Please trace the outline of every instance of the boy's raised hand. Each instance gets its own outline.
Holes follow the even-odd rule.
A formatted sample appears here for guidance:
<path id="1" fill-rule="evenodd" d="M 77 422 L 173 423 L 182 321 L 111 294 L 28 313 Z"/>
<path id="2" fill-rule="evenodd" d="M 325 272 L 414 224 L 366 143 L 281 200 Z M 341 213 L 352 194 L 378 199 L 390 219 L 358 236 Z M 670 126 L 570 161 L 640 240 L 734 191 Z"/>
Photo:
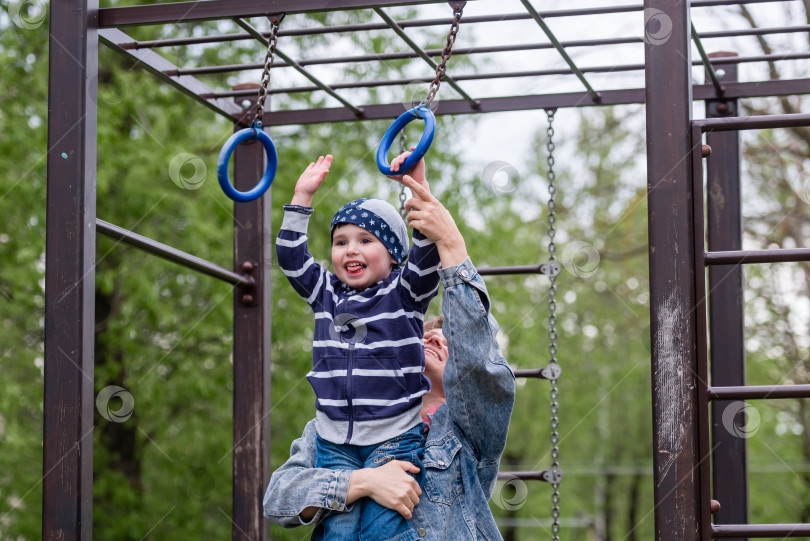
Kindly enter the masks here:
<path id="1" fill-rule="evenodd" d="M 420 184 L 427 186 L 426 175 L 426 165 L 423 157 L 408 174 L 416 181 Z M 390 165 L 390 170 L 397 173 L 405 159 L 411 154 L 415 147 L 411 147 L 411 151 L 407 151 L 402 153 L 393 159 Z M 403 175 L 392 175 L 387 177 L 403 184 Z"/>
<path id="2" fill-rule="evenodd" d="M 291 204 L 308 207 L 311 206 L 312 198 L 319 188 L 328 174 L 333 158 L 332 154 L 324 156 L 320 156 L 316 162 L 311 162 L 299 178 L 295 187 L 295 192 Z"/>

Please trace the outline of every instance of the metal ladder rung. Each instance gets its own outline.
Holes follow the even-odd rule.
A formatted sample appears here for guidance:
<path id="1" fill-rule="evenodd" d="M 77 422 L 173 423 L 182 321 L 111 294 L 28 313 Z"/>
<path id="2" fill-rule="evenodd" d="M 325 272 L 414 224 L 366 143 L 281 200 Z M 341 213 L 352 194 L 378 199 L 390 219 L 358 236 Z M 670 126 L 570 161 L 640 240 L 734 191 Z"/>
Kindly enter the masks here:
<path id="1" fill-rule="evenodd" d="M 717 251 L 708 251 L 704 253 L 704 260 L 706 265 L 748 264 L 759 263 L 793 262 L 806 261 L 810 261 L 810 249 L 804 248 L 789 249 L 753 250 Z"/>
<path id="2" fill-rule="evenodd" d="M 774 385 L 752 386 L 730 386 L 708 387 L 708 400 L 758 399 L 776 399 L 799 398 L 810 398 L 810 384 L 798 384 L 794 385 Z"/>
<path id="3" fill-rule="evenodd" d="M 758 538 L 783 537 L 807 537 L 810 533 L 810 524 L 778 524 L 713 524 L 712 529 L 714 538 L 737 537 L 744 536 Z"/>
<path id="4" fill-rule="evenodd" d="M 547 368 L 538 368 L 534 369 L 513 369 L 513 373 L 515 377 L 535 378 L 542 379 L 550 379 L 546 377 L 544 372 Z"/>
<path id="5" fill-rule="evenodd" d="M 521 471 L 511 472 L 499 472 L 497 478 L 499 481 L 509 481 L 517 479 L 526 480 L 534 480 L 544 482 L 555 482 L 559 483 L 563 474 L 559 467 L 556 471 L 556 479 L 552 472 L 556 470 Z"/>

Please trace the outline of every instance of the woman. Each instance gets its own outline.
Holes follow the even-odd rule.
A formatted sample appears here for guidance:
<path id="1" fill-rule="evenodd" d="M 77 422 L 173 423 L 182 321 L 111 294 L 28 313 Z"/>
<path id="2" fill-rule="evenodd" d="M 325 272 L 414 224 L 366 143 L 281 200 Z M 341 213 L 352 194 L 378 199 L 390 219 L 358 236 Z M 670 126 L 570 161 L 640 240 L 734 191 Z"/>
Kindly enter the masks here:
<path id="1" fill-rule="evenodd" d="M 495 483 L 514 401 L 514 377 L 496 342 L 498 325 L 490 313 L 490 301 L 484 284 L 468 257 L 464 240 L 449 213 L 431 193 L 427 183 L 418 183 L 406 174 L 401 181 L 412 190 L 414 197 L 407 202 L 408 222 L 435 243 L 441 259 L 440 275 L 443 286 L 444 328 L 427 330 L 424 337 L 426 352 L 425 374 L 432 382 L 431 392 L 423 397 L 422 411 L 430 422 L 424 449 L 424 480 L 421 488 L 406 472 L 415 472 L 416 467 L 406 462 L 394 461 L 377 468 L 346 471 L 314 468 L 315 436 L 314 422 L 308 423 L 301 438 L 292 443 L 290 459 L 273 474 L 263 501 L 265 516 L 276 524 L 287 527 L 317 523 L 328 513 L 351 512 L 355 501 L 363 497 L 369 497 L 407 518 L 422 540 L 502 539 L 487 504 Z M 312 539 L 323 539 L 317 527 Z"/>

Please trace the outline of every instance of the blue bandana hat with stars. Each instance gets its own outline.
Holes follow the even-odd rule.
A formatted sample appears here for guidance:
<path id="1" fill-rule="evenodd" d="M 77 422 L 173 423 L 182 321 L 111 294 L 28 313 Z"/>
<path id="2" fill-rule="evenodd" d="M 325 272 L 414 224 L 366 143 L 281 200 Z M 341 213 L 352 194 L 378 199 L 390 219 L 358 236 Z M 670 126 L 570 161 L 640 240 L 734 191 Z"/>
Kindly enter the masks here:
<path id="1" fill-rule="evenodd" d="M 332 233 L 337 225 L 345 223 L 353 224 L 368 230 L 383 243 L 399 266 L 406 259 L 409 248 L 409 241 L 406 224 L 396 209 L 389 203 L 382 200 L 370 198 L 362 198 L 350 202 L 345 205 L 336 213 L 331 222 L 330 229 Z"/>

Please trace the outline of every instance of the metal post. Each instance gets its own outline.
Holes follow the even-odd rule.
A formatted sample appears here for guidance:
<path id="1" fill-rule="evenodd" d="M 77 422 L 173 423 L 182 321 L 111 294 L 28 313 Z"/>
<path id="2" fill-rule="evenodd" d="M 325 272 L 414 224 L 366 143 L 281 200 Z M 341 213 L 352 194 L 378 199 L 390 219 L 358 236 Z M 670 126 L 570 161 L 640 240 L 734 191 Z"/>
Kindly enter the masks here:
<path id="1" fill-rule="evenodd" d="M 713 266 L 709 266 L 709 326 L 711 350 L 711 386 L 745 386 L 745 372 L 743 274 L 742 265 Z M 708 250 L 713 251 L 742 250 L 742 234 L 739 131 L 725 131 L 707 133 L 707 144 L 713 149 L 707 164 L 707 218 Z M 716 524 L 743 524 L 748 522 L 747 473 L 746 440 L 736 435 L 723 424 L 723 413 L 736 402 L 714 400 L 711 405 L 713 455 L 712 459 L 713 497 L 721 503 L 721 509 L 713 516 Z M 721 83 L 737 82 L 737 63 L 722 63 L 722 58 L 737 57 L 736 53 L 721 52 L 708 55 Z M 713 99 L 706 101 L 706 118 L 738 117 L 738 99 Z"/>
<path id="2" fill-rule="evenodd" d="M 682 0 L 644 0 L 645 40 L 649 248 L 650 265 L 654 463 L 655 528 L 657 541 L 695 541 L 701 538 L 700 505 L 700 461 L 697 387 L 701 383 L 697 377 L 695 287 L 692 193 L 691 124 L 692 88 L 690 50 L 690 5 Z"/>
<path id="3" fill-rule="evenodd" d="M 44 404 L 43 495 L 42 537 L 46 540 L 75 541 L 92 539 L 92 444 L 94 400 L 93 395 L 95 218 L 96 212 L 96 105 L 98 62 L 97 0 L 61 0 L 50 4 L 49 95 L 47 178 Z"/>
<path id="4" fill-rule="evenodd" d="M 271 216 L 271 190 L 251 203 L 234 203 L 234 265 L 237 272 L 246 272 L 256 281 L 253 287 L 239 286 L 234 291 L 234 386 L 233 511 L 232 540 L 237 541 L 261 541 L 268 538 L 268 526 L 262 515 L 261 498 L 269 481 L 270 435 L 270 370 L 271 318 L 270 263 L 272 255 Z M 265 159 L 263 145 L 252 143 L 239 145 L 234 152 L 234 186 L 241 191 L 254 187 L 264 173 Z M 249 102 L 255 110 L 256 97 Z M 238 121 L 235 129 L 241 129 Z"/>

